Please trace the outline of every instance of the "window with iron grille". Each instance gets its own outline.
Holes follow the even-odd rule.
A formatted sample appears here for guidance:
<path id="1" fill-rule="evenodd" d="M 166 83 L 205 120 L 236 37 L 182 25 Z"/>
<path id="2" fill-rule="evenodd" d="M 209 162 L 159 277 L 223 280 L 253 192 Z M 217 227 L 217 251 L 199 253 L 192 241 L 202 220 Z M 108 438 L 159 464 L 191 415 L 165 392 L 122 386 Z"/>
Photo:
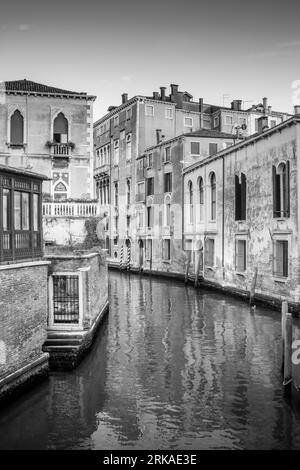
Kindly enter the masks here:
<path id="1" fill-rule="evenodd" d="M 63 323 L 72 324 L 79 324 L 79 277 L 75 275 L 53 275 L 53 320 L 54 324 L 59 324 Z"/>
<path id="2" fill-rule="evenodd" d="M 275 276 L 284 277 L 288 277 L 288 241 L 286 240 L 276 240 L 273 247 L 274 253 L 274 264 L 273 268 L 274 274 Z"/>
<path id="3" fill-rule="evenodd" d="M 235 267 L 237 271 L 242 272 L 246 270 L 246 240 L 236 240 L 235 262 Z"/>

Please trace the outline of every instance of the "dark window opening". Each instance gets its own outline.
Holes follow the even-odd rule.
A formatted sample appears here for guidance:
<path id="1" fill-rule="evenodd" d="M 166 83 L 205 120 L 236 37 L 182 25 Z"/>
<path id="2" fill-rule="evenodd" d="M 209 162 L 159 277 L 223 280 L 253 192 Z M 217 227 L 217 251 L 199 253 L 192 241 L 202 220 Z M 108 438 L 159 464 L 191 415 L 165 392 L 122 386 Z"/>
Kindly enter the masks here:
<path id="1" fill-rule="evenodd" d="M 272 169 L 273 173 L 273 218 L 284 217 L 290 217 L 290 194 L 289 171 L 289 160 L 285 163 L 281 163 L 277 169 L 274 165 Z"/>
<path id="2" fill-rule="evenodd" d="M 151 178 L 147 178 L 146 182 L 147 192 L 147 196 L 153 195 L 154 193 L 154 179 L 152 176 Z"/>
<path id="3" fill-rule="evenodd" d="M 172 173 L 165 173 L 164 176 L 164 192 L 172 192 Z"/>
<path id="4" fill-rule="evenodd" d="M 11 131 L 10 140 L 10 144 L 13 145 L 18 146 L 22 146 L 24 142 L 24 120 L 22 115 L 19 110 L 16 110 L 11 117 L 10 126 L 11 126 L 10 133 Z"/>
<path id="5" fill-rule="evenodd" d="M 239 178 L 236 174 L 235 177 L 235 220 L 246 220 L 246 193 L 247 189 L 246 184 L 246 177 L 244 173 L 241 173 L 241 178 Z"/>
<path id="6" fill-rule="evenodd" d="M 53 141 L 56 143 L 68 143 L 68 121 L 63 114 L 64 113 L 59 113 L 57 117 L 54 119 L 53 130 Z"/>
<path id="7" fill-rule="evenodd" d="M 274 274 L 275 276 L 284 277 L 288 277 L 288 241 L 286 240 L 278 240 L 274 242 Z"/>

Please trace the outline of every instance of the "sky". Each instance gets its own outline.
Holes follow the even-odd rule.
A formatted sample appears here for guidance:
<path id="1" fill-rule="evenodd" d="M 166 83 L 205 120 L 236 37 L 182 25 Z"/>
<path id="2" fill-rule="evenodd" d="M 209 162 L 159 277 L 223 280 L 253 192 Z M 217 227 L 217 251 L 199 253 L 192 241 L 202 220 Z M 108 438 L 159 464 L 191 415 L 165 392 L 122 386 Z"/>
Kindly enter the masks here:
<path id="1" fill-rule="evenodd" d="M 174 0 L 123 0 L 103 1 L 53 0 L 44 3 L 39 0 L 15 1 L 2 4 L 0 12 L 0 81 L 26 79 L 79 92 L 83 91 L 98 97 L 94 105 L 94 118 L 97 119 L 106 113 L 108 106 L 121 104 L 121 93 L 128 93 L 129 97 L 139 94 L 150 95 L 160 87 L 178 83 L 180 90 L 190 92 L 196 101 L 201 96 L 206 103 L 228 105 L 234 99 L 241 99 L 245 108 L 261 101 L 264 95 L 275 110 L 292 112 L 293 104 L 300 104 L 300 0 L 253 0 L 247 2 L 240 0 L 184 0 L 180 4 Z"/>

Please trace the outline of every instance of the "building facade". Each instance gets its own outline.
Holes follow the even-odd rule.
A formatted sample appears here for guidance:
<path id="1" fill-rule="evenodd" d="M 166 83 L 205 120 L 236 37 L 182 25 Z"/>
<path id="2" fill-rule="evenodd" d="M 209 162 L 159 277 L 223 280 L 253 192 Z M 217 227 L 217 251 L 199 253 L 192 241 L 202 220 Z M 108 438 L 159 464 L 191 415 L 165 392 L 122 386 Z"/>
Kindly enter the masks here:
<path id="1" fill-rule="evenodd" d="M 298 190 L 299 185 L 300 139 L 300 119 L 298 114 L 276 126 L 268 128 L 266 117 L 262 117 L 259 126 L 261 132 L 225 150 L 185 168 L 183 177 L 184 191 L 184 247 L 192 259 L 191 272 L 195 272 L 198 257 L 200 260 L 200 269 L 204 279 L 208 283 L 247 295 L 256 277 L 256 295 L 277 301 L 287 298 L 290 302 L 299 303 L 300 299 L 299 244 L 299 212 L 300 204 Z M 191 207 L 190 201 L 194 197 L 193 217 L 190 217 Z"/>
<path id="2" fill-rule="evenodd" d="M 36 172 L 44 174 L 51 179 L 44 184 L 44 199 L 50 200 L 61 201 L 68 199 L 89 199 L 93 197 L 93 134 L 92 129 L 94 96 L 60 89 L 26 80 L 5 82 L 0 85 L 0 164 L 31 169 Z"/>
<path id="3" fill-rule="evenodd" d="M 146 150 L 163 142 L 167 142 L 177 137 L 194 132 L 200 129 L 213 131 L 226 134 L 232 144 L 233 139 L 248 136 L 253 111 L 241 110 L 241 100 L 232 101 L 231 109 L 204 103 L 202 98 L 194 102 L 192 95 L 185 91 L 179 91 L 178 85 L 171 84 L 171 93 L 167 96 L 165 87 L 161 87 L 159 92 L 153 92 L 153 96 L 138 96 L 128 99 L 127 93 L 122 95 L 122 105 L 109 107 L 108 113 L 94 124 L 94 162 L 95 194 L 99 201 L 101 214 L 107 216 L 106 245 L 112 258 L 117 262 L 123 264 L 141 264 L 136 258 L 142 259 L 142 251 L 147 249 L 143 246 L 132 248 L 136 236 L 140 211 L 135 205 L 141 201 L 140 161 Z M 266 109 L 254 111 L 259 117 Z M 200 155 L 194 154 L 190 162 L 197 160 Z M 287 117 L 281 113 L 278 119 L 283 120 Z M 157 181 L 157 187 L 162 188 L 162 181 Z M 211 141 L 211 153 L 216 142 Z M 182 171 L 182 164 L 174 163 Z M 177 178 L 172 183 L 177 186 Z M 178 193 L 178 203 L 180 199 L 180 193 Z M 147 259 L 144 253 L 143 260 Z M 217 136 L 217 142 L 221 141 Z"/>
<path id="4" fill-rule="evenodd" d="M 160 143 L 147 149 L 142 156 L 137 159 L 136 215 L 134 231 L 135 247 L 132 254 L 132 267 L 142 270 L 173 274 L 183 273 L 185 269 L 185 254 L 182 243 L 183 228 L 182 209 L 183 192 L 182 187 L 182 172 L 185 167 L 196 161 L 200 161 L 234 144 L 237 138 L 233 135 L 211 130 L 201 129 L 191 133 L 187 133 Z M 193 205 L 189 216 L 192 217 Z"/>

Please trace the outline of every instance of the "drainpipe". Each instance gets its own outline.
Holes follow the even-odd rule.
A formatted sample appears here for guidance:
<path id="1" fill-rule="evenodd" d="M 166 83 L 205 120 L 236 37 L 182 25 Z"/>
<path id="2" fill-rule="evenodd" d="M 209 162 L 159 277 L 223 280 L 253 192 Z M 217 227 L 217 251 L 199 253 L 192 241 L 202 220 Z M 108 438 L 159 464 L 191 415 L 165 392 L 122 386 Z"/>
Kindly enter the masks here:
<path id="1" fill-rule="evenodd" d="M 225 276 L 224 269 L 224 235 L 225 231 L 224 228 L 225 215 L 224 211 L 225 191 L 225 166 L 224 155 L 222 158 L 222 204 L 222 271 L 223 281 Z"/>

